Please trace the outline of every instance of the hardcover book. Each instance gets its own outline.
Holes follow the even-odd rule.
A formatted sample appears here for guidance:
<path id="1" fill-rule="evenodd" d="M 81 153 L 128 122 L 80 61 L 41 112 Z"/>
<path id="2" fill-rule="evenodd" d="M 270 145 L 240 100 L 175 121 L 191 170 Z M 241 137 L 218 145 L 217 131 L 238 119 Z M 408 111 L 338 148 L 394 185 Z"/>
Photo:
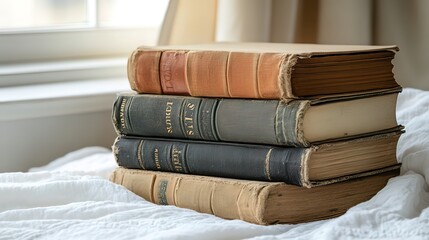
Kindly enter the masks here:
<path id="1" fill-rule="evenodd" d="M 304 188 L 277 182 L 268 182 L 241 180 L 214 177 L 198 176 L 183 174 L 117 168 L 111 176 L 112 181 L 123 186 L 147 200 L 157 204 L 170 205 L 186 208 L 228 219 L 239 219 L 249 222 L 259 224 L 292 223 L 298 223 L 331 218 L 342 214 L 353 206 L 369 199 L 385 186 L 389 178 L 399 175 L 399 165 L 376 175 L 359 178 L 315 188 Z"/>
<path id="2" fill-rule="evenodd" d="M 397 164 L 396 153 L 397 144 L 401 131 L 372 136 L 311 146 L 306 148 L 290 147 L 282 147 L 266 145 L 235 144 L 231 143 L 196 141 L 189 140 L 157 139 L 122 136 L 118 137 L 113 146 L 113 151 L 118 165 L 126 168 L 175 172 L 181 173 L 253 180 L 283 182 L 308 188 L 321 185 L 325 185 L 358 177 L 375 174 L 385 167 L 390 167 Z"/>
<path id="3" fill-rule="evenodd" d="M 117 98 L 114 104 L 112 117 L 117 134 L 150 137 L 177 138 L 216 141 L 252 143 L 275 145 L 307 147 L 311 145 L 330 141 L 360 137 L 388 131 L 397 128 L 397 123 L 395 114 L 397 93 L 362 98 L 319 100 L 294 100 L 287 103 L 277 100 L 222 99 L 216 98 L 200 98 L 180 96 L 121 93 Z"/>
<path id="4" fill-rule="evenodd" d="M 130 56 L 128 66 L 128 76 L 132 89 L 140 93 L 164 94 L 232 98 L 286 99 L 305 98 L 319 98 L 343 95 L 352 95 L 364 92 L 382 92 L 388 89 L 399 89 L 392 72 L 392 61 L 398 48 L 394 46 L 369 46 L 271 43 L 214 43 L 209 44 L 182 46 L 139 47 Z"/>

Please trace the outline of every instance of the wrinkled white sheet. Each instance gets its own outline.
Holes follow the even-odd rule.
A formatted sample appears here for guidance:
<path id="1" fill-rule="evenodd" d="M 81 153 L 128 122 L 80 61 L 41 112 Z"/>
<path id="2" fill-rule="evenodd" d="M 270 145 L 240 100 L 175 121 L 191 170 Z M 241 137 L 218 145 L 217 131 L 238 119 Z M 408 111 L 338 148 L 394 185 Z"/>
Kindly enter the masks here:
<path id="1" fill-rule="evenodd" d="M 0 174 L 0 239 L 228 239 L 363 239 L 429 239 L 429 195 L 428 191 L 429 175 L 429 92 L 406 88 L 400 95 L 397 108 L 398 121 L 406 126 L 406 133 L 401 137 L 398 148 L 398 159 L 403 162 L 402 175 L 390 180 L 386 187 L 370 200 L 353 207 L 344 215 L 334 219 L 294 225 L 259 226 L 236 220 L 224 220 L 213 216 L 171 206 L 157 206 L 142 199 L 122 187 L 109 182 L 105 179 L 116 166 L 113 157 L 108 149 L 92 147 L 73 152 L 44 167 L 32 169 L 33 173 L 8 173 Z"/>

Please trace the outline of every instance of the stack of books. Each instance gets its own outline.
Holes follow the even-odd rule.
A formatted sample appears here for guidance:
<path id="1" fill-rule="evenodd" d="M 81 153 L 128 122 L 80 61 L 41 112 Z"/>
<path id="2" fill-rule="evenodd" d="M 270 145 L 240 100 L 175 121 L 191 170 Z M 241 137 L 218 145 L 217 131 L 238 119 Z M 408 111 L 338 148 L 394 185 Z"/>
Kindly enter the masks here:
<path id="1" fill-rule="evenodd" d="M 296 223 L 329 218 L 340 215 L 352 206 L 369 199 L 385 186 L 389 178 L 399 175 L 396 153 L 397 142 L 404 128 L 397 124 L 395 114 L 397 96 L 401 89 L 394 79 L 392 60 L 397 50 L 396 46 L 354 46 L 258 43 L 215 43 L 203 45 L 137 48 L 129 58 L 128 73 L 131 88 L 138 93 L 119 93 L 113 108 L 113 123 L 119 135 L 112 148 L 119 166 L 112 175 L 111 180 L 122 185 L 151 202 L 187 208 L 229 219 L 239 219 L 257 224 Z"/>

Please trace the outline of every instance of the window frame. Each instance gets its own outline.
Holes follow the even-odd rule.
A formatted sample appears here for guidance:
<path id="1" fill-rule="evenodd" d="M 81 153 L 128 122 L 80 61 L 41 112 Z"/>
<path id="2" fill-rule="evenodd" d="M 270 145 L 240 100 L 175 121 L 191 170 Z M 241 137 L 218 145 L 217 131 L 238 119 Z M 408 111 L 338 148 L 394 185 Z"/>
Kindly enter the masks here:
<path id="1" fill-rule="evenodd" d="M 126 59 L 136 47 L 144 45 L 152 46 L 157 44 L 163 23 L 158 27 L 100 27 L 95 22 L 89 26 L 78 28 L 66 28 L 22 29 L 0 32 L 0 87 L 5 87 L 55 82 L 108 78 L 126 78 Z M 94 9 L 96 0 L 88 0 Z M 41 71 L 37 66 L 43 66 Z M 168 12 L 169 3 L 166 10 Z M 88 62 L 90 66 L 85 66 Z"/>
<path id="2" fill-rule="evenodd" d="M 0 33 L 0 64 L 56 60 L 61 59 L 104 57 L 121 56 L 129 54 L 131 50 L 140 45 L 156 45 L 159 29 L 153 28 L 116 28 L 106 29 L 90 29 L 72 30 L 52 31 L 34 32 L 12 33 Z"/>

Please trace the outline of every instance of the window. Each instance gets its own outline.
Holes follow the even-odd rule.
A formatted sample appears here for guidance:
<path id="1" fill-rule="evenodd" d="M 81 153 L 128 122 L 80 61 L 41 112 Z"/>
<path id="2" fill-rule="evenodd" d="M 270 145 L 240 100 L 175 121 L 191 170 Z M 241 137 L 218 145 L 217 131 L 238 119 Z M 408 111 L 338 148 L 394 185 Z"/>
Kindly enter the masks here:
<path id="1" fill-rule="evenodd" d="M 126 58 L 134 48 L 140 45 L 155 45 L 158 35 L 168 4 L 168 0 L 15 0 L 0 0 L 0 86 L 10 86 L 61 80 L 73 80 L 79 78 L 86 78 L 103 77 L 108 75 L 123 74 Z M 49 74 L 55 72 L 55 76 Z M 99 70 L 104 67 L 104 71 Z"/>
<path id="2" fill-rule="evenodd" d="M 167 1 L 130 0 L 66 0 L 0 0 L 0 31 L 6 32 L 15 30 L 20 31 L 29 31 L 49 29 L 83 28 L 106 27 L 131 27 L 129 26 L 156 28 L 161 24 L 163 14 L 165 11 Z"/>

